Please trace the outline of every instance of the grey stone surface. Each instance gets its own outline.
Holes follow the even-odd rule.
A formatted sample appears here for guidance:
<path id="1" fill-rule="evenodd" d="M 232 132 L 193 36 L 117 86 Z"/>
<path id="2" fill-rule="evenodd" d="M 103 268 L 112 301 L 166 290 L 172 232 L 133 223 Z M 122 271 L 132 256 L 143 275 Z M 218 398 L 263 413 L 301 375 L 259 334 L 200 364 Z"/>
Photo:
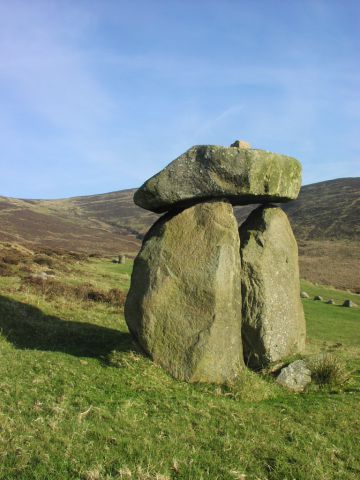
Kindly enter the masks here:
<path id="1" fill-rule="evenodd" d="M 300 295 L 302 297 L 300 298 L 304 298 L 308 299 L 309 298 L 309 294 L 307 292 L 303 291 L 302 291 Z"/>
<path id="2" fill-rule="evenodd" d="M 243 322 L 242 329 L 245 363 L 252 368 L 260 368 L 268 364 L 304 350 L 306 329 L 300 293 L 297 244 L 290 225 L 286 215 L 280 208 L 274 206 L 258 207 L 242 225 L 240 229 L 242 270 Z"/>
<path id="3" fill-rule="evenodd" d="M 303 392 L 306 387 L 311 381 L 311 373 L 306 364 L 304 360 L 298 360 L 293 362 L 286 367 L 282 369 L 279 375 L 276 380 L 279 384 L 288 389 L 298 393 Z"/>
<path id="4" fill-rule="evenodd" d="M 192 147 L 157 174 L 148 180 L 135 192 L 134 199 L 135 203 L 141 207 L 159 213 L 180 208 L 211 199 L 228 200 L 234 205 L 242 205 L 252 203 L 285 202 L 297 198 L 301 184 L 301 164 L 294 158 L 261 150 L 238 147 L 227 147 L 205 145 Z"/>
<path id="5" fill-rule="evenodd" d="M 125 306 L 125 317 L 130 331 L 141 346 L 154 360 L 176 378 L 192 382 L 208 382 L 221 383 L 233 379 L 244 365 L 243 360 L 241 332 L 241 291 L 239 241 L 237 224 L 231 205 L 225 202 L 207 202 L 188 208 L 176 214 L 167 214 L 155 223 L 144 239 L 141 250 L 134 263 L 130 289 Z"/>

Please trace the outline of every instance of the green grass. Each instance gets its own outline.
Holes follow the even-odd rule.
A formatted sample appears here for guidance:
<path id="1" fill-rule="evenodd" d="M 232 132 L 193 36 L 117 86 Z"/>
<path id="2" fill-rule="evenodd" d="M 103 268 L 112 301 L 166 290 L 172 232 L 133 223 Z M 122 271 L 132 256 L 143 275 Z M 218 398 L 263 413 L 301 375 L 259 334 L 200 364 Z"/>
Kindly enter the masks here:
<path id="1" fill-rule="evenodd" d="M 291 394 L 277 386 L 271 378 L 248 372 L 235 384 L 221 387 L 213 385 L 190 385 L 173 379 L 139 352 L 128 334 L 121 310 L 104 304 L 59 297 L 50 301 L 29 289 L 19 289 L 19 280 L 13 277 L 0 278 L 0 479 L 42 480 L 169 479 L 315 480 L 356 479 L 360 476 L 359 406 L 360 378 L 360 308 L 349 309 L 304 299 L 304 305 L 308 329 L 308 353 L 331 351 L 343 358 L 352 373 L 351 381 L 344 389 L 313 390 L 301 395 Z M 72 267 L 71 272 L 60 274 L 61 280 L 75 283 L 90 282 L 101 289 L 128 288 L 131 264 L 121 265 L 95 259 Z M 304 283 L 302 289 L 341 301 L 352 296 L 348 294 Z"/>
<path id="2" fill-rule="evenodd" d="M 101 288 L 121 288 L 128 291 L 130 284 L 131 271 L 132 273 L 133 260 L 127 259 L 125 264 L 114 264 L 110 261 L 105 262 L 102 260 L 97 259 L 89 263 L 84 264 L 75 270 L 75 277 L 78 282 L 86 281 L 90 277 L 93 284 Z"/>
<path id="3" fill-rule="evenodd" d="M 360 308 L 347 308 L 341 306 L 345 299 L 350 299 L 358 305 L 360 305 L 360 296 L 347 292 L 343 292 L 322 286 L 314 285 L 302 280 L 302 289 L 308 292 L 311 299 L 304 299 L 303 304 L 307 324 L 308 350 L 312 348 L 316 350 L 336 350 L 339 355 L 347 358 L 351 364 L 355 360 L 360 360 Z M 321 295 L 325 301 L 313 301 L 314 295 Z M 330 305 L 325 303 L 329 298 L 333 298 L 336 303 L 335 305 Z"/>

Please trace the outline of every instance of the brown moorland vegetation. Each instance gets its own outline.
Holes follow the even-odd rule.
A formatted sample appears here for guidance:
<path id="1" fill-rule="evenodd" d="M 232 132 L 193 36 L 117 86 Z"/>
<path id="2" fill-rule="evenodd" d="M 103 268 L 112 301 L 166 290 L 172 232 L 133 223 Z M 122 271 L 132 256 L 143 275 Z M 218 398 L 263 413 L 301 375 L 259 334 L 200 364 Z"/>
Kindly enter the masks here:
<path id="1" fill-rule="evenodd" d="M 0 241 L 16 242 L 34 249 L 47 247 L 51 250 L 63 250 L 90 253 L 101 255 L 117 255 L 121 252 L 133 257 L 140 247 L 142 237 L 158 216 L 136 206 L 132 199 L 135 189 L 104 194 L 56 200 L 23 200 L 0 197 Z M 360 250 L 360 178 L 344 178 L 303 186 L 298 200 L 282 206 L 290 218 L 299 246 L 301 276 L 310 281 L 331 285 L 338 288 L 359 292 Z M 239 225 L 256 206 L 250 205 L 234 208 Z M 0 259 L 0 271 L 11 271 L 11 266 Z"/>

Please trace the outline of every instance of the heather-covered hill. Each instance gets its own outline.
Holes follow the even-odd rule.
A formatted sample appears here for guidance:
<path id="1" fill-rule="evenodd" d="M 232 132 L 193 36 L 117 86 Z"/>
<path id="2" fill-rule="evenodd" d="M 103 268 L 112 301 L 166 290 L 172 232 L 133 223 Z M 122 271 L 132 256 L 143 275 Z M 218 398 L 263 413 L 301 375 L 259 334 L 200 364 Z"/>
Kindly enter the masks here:
<path id="1" fill-rule="evenodd" d="M 19 243 L 30 246 L 38 246 L 84 252 L 115 253 L 125 253 L 132 254 L 139 249 L 139 238 L 130 230 L 109 222 L 99 220 L 84 209 L 77 205 L 75 199 L 55 200 L 23 200 L 0 197 L 0 240 Z"/>
<path id="2" fill-rule="evenodd" d="M 301 190 L 301 194 L 297 200 L 284 206 L 284 208 L 291 220 L 295 234 L 298 239 L 315 240 L 342 240 L 346 239 L 360 241 L 360 178 L 345 178 L 326 181 L 305 186 Z"/>
<path id="3" fill-rule="evenodd" d="M 115 255 L 121 253 L 133 255 L 138 251 L 142 236 L 158 216 L 136 206 L 132 200 L 134 188 L 110 193 L 55 200 L 28 200 L 0 197 L 0 240 L 29 245 L 39 245 L 47 247 Z M 289 216 L 299 244 L 301 273 L 303 277 L 316 282 L 334 285 L 339 288 L 348 288 L 355 291 L 360 291 L 360 281 L 356 272 L 360 271 L 360 178 L 343 178 L 313 184 L 302 187 L 299 199 L 282 206 Z M 253 205 L 234 208 L 239 224 L 243 221 L 254 207 Z"/>

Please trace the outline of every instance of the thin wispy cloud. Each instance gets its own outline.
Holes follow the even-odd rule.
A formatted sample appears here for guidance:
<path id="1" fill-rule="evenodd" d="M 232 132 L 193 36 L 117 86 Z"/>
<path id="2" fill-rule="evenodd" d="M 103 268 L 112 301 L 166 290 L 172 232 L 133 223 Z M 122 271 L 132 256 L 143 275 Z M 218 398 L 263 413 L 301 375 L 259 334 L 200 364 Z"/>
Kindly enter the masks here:
<path id="1" fill-rule="evenodd" d="M 241 136 L 257 147 L 298 156 L 303 162 L 306 182 L 311 182 L 337 176 L 356 175 L 360 151 L 358 136 L 360 101 L 358 86 L 360 78 L 358 44 L 360 37 L 355 20 L 360 11 L 356 2 L 303 1 L 301 5 L 291 2 L 242 2 L 241 8 L 235 2 L 175 1 L 150 5 L 144 1 L 78 2 L 0 2 L 0 132 L 1 166 L 0 195 L 53 197 L 94 193 L 136 186 L 192 145 L 201 143 L 228 144 Z"/>
<path id="2" fill-rule="evenodd" d="M 61 127 L 81 129 L 94 123 L 104 121 L 111 112 L 112 103 L 109 95 L 96 79 L 91 70 L 91 66 L 87 64 L 86 53 L 75 43 L 68 44 L 68 39 L 58 26 L 58 21 L 47 13 L 46 8 L 38 10 L 39 16 L 27 16 L 32 10 L 31 4 L 25 3 L 15 13 L 9 8 L 6 16 L 2 11 L 0 26 L 0 55 L 2 60 L 0 66 L 0 77 L 10 91 L 16 93 L 18 101 L 31 110 L 34 114 L 42 117 L 56 126 Z"/>

